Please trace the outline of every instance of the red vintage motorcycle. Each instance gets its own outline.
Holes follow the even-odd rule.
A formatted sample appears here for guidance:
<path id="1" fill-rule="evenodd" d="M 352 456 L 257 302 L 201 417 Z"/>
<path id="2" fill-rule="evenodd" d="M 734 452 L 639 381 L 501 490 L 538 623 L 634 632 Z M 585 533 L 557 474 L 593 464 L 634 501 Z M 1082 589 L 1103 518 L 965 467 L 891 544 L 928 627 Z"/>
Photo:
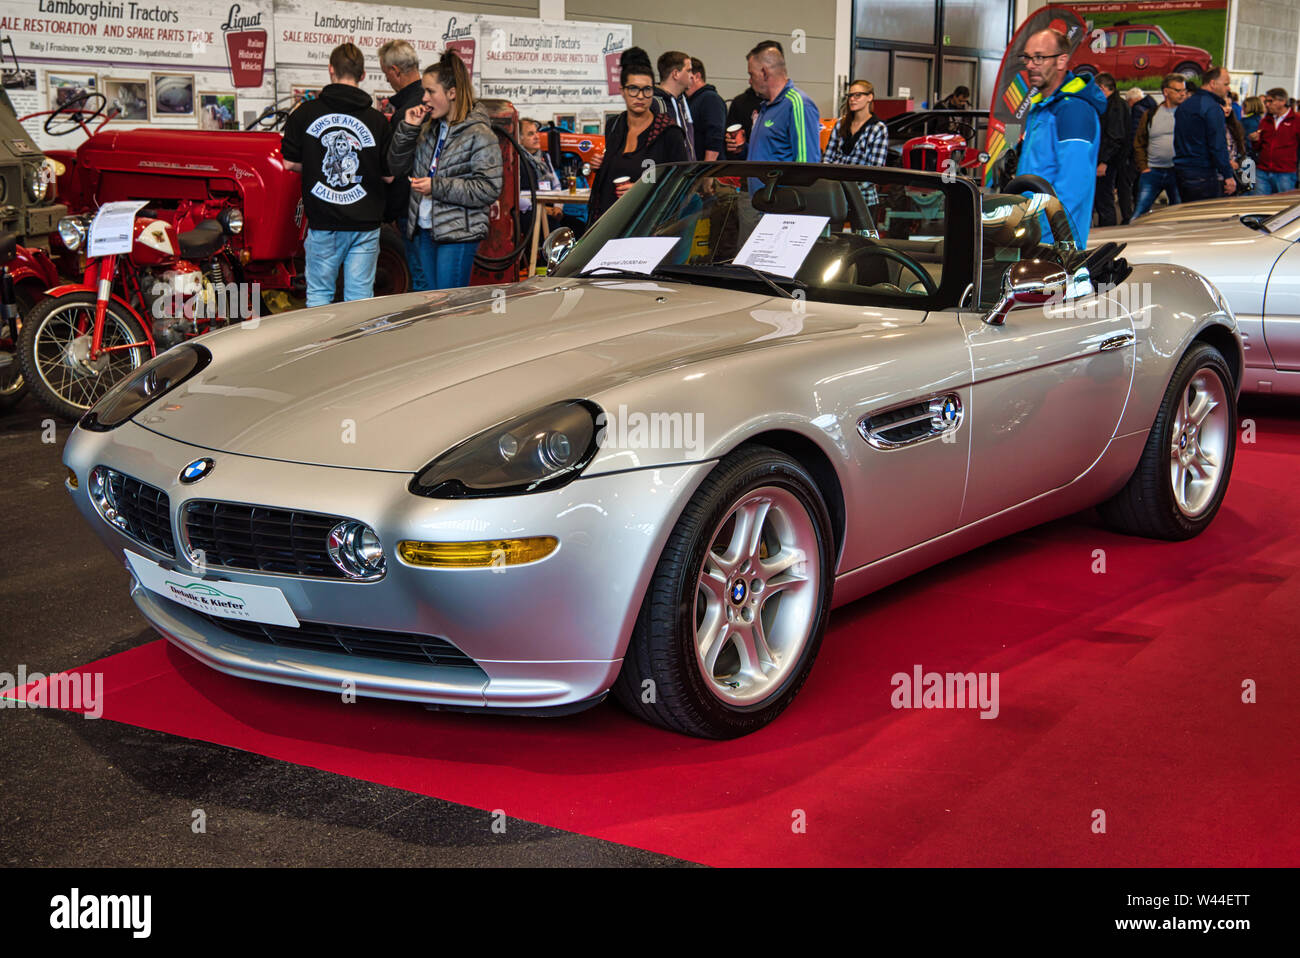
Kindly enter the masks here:
<path id="1" fill-rule="evenodd" d="M 24 377 L 33 394 L 53 413 L 68 420 L 79 418 L 112 387 L 160 350 L 224 324 L 257 315 L 254 285 L 243 282 L 239 264 L 226 252 L 226 239 L 242 230 L 242 213 L 229 207 L 216 218 L 203 221 L 194 229 L 179 234 L 171 223 L 140 211 L 134 218 L 129 252 L 87 258 L 83 282 L 53 287 L 22 322 L 17 349 Z M 92 217 L 82 216 L 62 219 L 58 231 L 65 247 L 75 253 L 86 248 Z"/>

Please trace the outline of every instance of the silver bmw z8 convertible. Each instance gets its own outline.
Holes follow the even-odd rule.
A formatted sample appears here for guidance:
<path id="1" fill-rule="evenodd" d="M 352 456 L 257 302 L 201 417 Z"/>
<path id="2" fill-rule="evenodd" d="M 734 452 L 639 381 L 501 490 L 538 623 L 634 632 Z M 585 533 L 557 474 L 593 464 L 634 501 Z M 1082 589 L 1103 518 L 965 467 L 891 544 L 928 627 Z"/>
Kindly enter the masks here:
<path id="1" fill-rule="evenodd" d="M 726 739 L 761 729 L 788 706 L 810 673 L 832 608 L 997 537 L 1095 505 L 1111 529 L 1174 541 L 1199 534 L 1220 509 L 1232 469 L 1243 352 L 1235 318 L 1211 283 L 1180 266 L 1129 266 L 1116 243 L 1081 251 L 1062 207 L 1048 194 L 982 196 L 966 179 L 899 170 L 810 164 L 700 163 L 662 166 L 646 175 L 577 242 L 564 230 L 548 239 L 549 276 L 512 285 L 417 293 L 310 309 L 215 332 L 147 361 L 88 412 L 66 444 L 67 487 L 86 521 L 127 564 L 135 604 L 164 637 L 212 668 L 243 678 L 449 708 L 537 714 L 579 710 L 612 693 L 634 715 L 685 734 Z"/>

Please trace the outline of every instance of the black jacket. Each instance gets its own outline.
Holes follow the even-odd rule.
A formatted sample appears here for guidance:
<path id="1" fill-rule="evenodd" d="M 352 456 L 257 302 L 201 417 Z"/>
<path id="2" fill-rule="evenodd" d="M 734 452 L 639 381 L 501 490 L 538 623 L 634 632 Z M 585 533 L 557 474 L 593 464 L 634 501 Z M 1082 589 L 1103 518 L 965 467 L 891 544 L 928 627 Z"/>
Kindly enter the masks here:
<path id="1" fill-rule="evenodd" d="M 390 130 L 386 117 L 372 106 L 372 96 L 356 87 L 344 84 L 327 84 L 316 99 L 304 103 L 289 115 L 281 143 L 284 159 L 302 164 L 302 196 L 309 229 L 328 231 L 369 231 L 379 228 L 384 218 L 386 159 Z"/>
<path id="2" fill-rule="evenodd" d="M 390 131 L 395 132 L 408 109 L 421 103 L 423 95 L 422 81 L 417 80 L 397 91 L 388 101 L 394 112 L 389 118 Z M 388 188 L 386 198 L 385 221 L 397 221 L 404 220 L 407 214 L 410 187 L 408 177 L 402 176 L 395 178 Z"/>
<path id="3" fill-rule="evenodd" d="M 1116 91 L 1108 96 L 1106 109 L 1101 121 L 1101 137 L 1098 158 L 1098 163 L 1123 165 L 1132 151 L 1132 141 L 1128 135 L 1130 124 L 1129 108 L 1125 99 Z"/>
<path id="4" fill-rule="evenodd" d="M 593 224 L 617 199 L 613 183 L 617 175 L 611 172 L 615 157 L 622 157 L 628 134 L 627 116 L 625 112 L 611 118 L 606 127 L 605 158 L 593 177 L 588 214 L 588 225 Z M 668 114 L 655 113 L 650 126 L 640 135 L 635 152 L 628 158 L 638 170 L 646 158 L 658 164 L 686 161 L 688 157 L 684 133 Z"/>
<path id="5" fill-rule="evenodd" d="M 697 159 L 703 159 L 706 150 L 716 150 L 720 157 L 725 157 L 725 132 L 727 111 L 725 102 L 712 84 L 706 84 L 688 97 L 688 103 L 694 120 L 695 132 L 695 151 Z"/>

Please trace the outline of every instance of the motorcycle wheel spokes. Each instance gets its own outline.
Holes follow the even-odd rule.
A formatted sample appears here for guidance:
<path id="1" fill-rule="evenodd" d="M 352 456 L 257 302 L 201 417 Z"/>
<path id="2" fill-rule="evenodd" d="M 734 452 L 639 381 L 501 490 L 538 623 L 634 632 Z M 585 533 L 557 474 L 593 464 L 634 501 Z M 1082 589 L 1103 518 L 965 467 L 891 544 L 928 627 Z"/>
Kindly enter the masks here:
<path id="1" fill-rule="evenodd" d="M 89 359 L 89 341 L 94 322 L 94 309 L 78 302 L 56 310 L 46 318 L 36 336 L 35 358 L 39 374 L 51 391 L 70 404 L 88 409 L 115 384 L 143 362 L 143 347 L 104 352 L 92 363 Z M 110 311 L 106 313 L 101 347 L 127 346 L 137 341 L 131 330 Z"/>

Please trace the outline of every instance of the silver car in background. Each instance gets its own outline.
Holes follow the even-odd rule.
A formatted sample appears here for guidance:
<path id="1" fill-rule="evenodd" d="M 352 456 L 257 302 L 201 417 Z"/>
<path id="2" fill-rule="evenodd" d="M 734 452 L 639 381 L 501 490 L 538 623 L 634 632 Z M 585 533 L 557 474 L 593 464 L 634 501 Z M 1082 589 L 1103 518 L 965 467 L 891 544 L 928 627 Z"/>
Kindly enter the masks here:
<path id="1" fill-rule="evenodd" d="M 725 739 L 760 729 L 787 707 L 810 673 L 831 609 L 984 542 L 1096 504 L 1112 529 L 1176 540 L 1201 532 L 1218 511 L 1231 476 L 1242 353 L 1234 317 L 1210 283 L 1181 266 L 1128 267 L 1114 249 L 1079 251 L 1061 206 L 1049 195 L 982 197 L 969 181 L 910 171 L 808 164 L 703 163 L 660 167 L 620 199 L 575 246 L 562 230 L 550 240 L 551 276 L 507 286 L 418 293 L 306 310 L 214 333 L 155 358 L 88 412 L 65 446 L 69 493 L 88 523 L 128 565 L 137 608 L 170 641 L 213 668 L 250 679 L 469 710 L 560 711 L 589 707 L 611 691 L 633 714 L 682 733 Z M 1147 283 L 1157 298 L 1135 313 L 1129 291 Z"/>
<path id="2" fill-rule="evenodd" d="M 1174 263 L 1201 273 L 1218 288 L 1236 316 L 1245 346 L 1244 392 L 1300 395 L 1300 197 L 1270 215 L 1263 210 L 1277 208 L 1279 201 L 1276 195 L 1238 200 L 1236 211 L 1209 218 L 1185 222 L 1173 217 L 1144 216 L 1128 226 L 1094 229 L 1089 240 L 1097 248 L 1109 242 L 1124 243 L 1123 256 L 1134 264 Z"/>

